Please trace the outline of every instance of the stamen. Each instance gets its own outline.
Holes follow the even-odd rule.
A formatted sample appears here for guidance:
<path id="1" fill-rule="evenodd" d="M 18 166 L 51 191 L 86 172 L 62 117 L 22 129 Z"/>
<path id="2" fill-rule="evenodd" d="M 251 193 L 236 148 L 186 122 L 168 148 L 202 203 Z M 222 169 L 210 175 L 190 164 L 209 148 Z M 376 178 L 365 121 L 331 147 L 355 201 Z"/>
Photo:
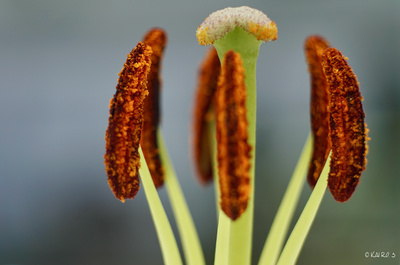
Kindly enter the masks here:
<path id="1" fill-rule="evenodd" d="M 163 30 L 155 28 L 149 31 L 145 36 L 143 42 L 150 46 L 153 52 L 151 56 L 151 67 L 148 76 L 148 82 L 147 86 L 149 94 L 144 101 L 144 120 L 141 140 L 140 144 L 142 148 L 146 162 L 148 166 L 154 183 L 157 188 L 163 185 L 164 179 L 164 171 L 161 163 L 157 138 L 157 131 L 160 121 L 160 78 L 159 74 L 160 70 L 160 62 L 162 58 L 164 48 L 166 44 L 167 38 L 166 34 Z"/>
<path id="2" fill-rule="evenodd" d="M 110 108 L 109 125 L 106 132 L 106 152 L 104 156 L 106 171 L 108 175 L 108 183 L 115 196 L 123 202 L 128 198 L 134 198 L 139 189 L 138 169 L 140 166 L 140 157 L 138 151 L 143 122 L 143 102 L 148 93 L 146 86 L 147 80 L 147 76 L 150 70 L 151 61 L 150 57 L 152 53 L 151 48 L 145 44 L 139 42 L 127 57 L 126 63 L 120 73 L 115 95 L 110 102 Z"/>
<path id="3" fill-rule="evenodd" d="M 246 111 L 246 92 L 244 70 L 239 53 L 229 51 L 225 56 L 221 69 L 221 73 L 216 94 L 217 132 L 218 167 L 219 171 L 221 195 L 221 208 L 232 220 L 236 219 L 245 211 L 249 197 L 250 187 L 249 179 L 250 159 L 250 153 L 251 147 L 248 143 L 248 139 Z"/>
<path id="4" fill-rule="evenodd" d="M 335 200 L 342 202 L 347 201 L 353 193 L 358 183 L 366 164 L 367 144 L 367 132 L 362 105 L 362 100 L 357 79 L 351 68 L 341 53 L 336 48 L 329 48 L 324 53 L 322 59 L 322 64 L 329 88 L 330 98 L 330 102 L 329 106 L 332 148 L 330 171 L 328 181 L 329 188 Z"/>
<path id="5" fill-rule="evenodd" d="M 210 45 L 214 43 L 214 41 L 219 39 L 235 29 L 236 27 L 240 27 L 249 33 L 255 36 L 257 40 L 267 41 L 265 42 L 276 40 L 277 36 L 277 28 L 274 22 L 269 19 L 262 11 L 245 6 L 234 8 L 227 8 L 214 12 L 208 16 L 202 24 L 197 29 L 196 35 L 200 45 Z"/>
<path id="6" fill-rule="evenodd" d="M 205 59 L 200 68 L 199 79 L 199 84 L 196 92 L 194 114 L 194 122 L 193 139 L 195 163 L 196 168 L 200 181 L 204 184 L 209 183 L 212 179 L 212 158 L 210 133 L 207 127 L 210 122 L 215 119 L 214 116 L 214 98 L 220 72 L 220 62 L 216 51 L 214 47 L 211 47 L 208 52 Z"/>
<path id="7" fill-rule="evenodd" d="M 311 79 L 311 102 L 310 106 L 311 122 L 311 131 L 313 138 L 313 151 L 311 161 L 308 172 L 308 180 L 309 184 L 313 189 L 321 173 L 331 148 L 331 143 L 329 135 L 329 117 L 328 108 L 329 100 L 328 89 L 326 79 L 321 66 L 321 60 L 323 52 L 329 47 L 329 43 L 324 39 L 318 36 L 311 36 L 305 40 L 305 52 Z"/>

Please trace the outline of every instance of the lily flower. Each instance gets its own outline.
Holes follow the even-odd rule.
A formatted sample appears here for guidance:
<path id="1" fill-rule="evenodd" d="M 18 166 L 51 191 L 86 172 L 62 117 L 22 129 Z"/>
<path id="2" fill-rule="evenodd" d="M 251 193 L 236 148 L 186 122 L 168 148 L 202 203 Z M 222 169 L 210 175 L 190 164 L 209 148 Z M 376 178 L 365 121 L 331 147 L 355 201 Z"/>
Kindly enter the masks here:
<path id="1" fill-rule="evenodd" d="M 218 208 L 218 228 L 216 242 L 215 265 L 251 265 L 254 208 L 255 160 L 256 136 L 256 64 L 261 43 L 277 40 L 277 26 L 265 14 L 258 10 L 245 6 L 236 8 L 228 8 L 212 13 L 198 28 L 196 34 L 200 45 L 213 45 L 201 66 L 194 110 L 193 143 L 196 168 L 201 183 L 206 184 L 214 180 L 216 185 Z M 330 47 L 326 40 L 318 36 L 312 36 L 306 40 L 305 49 L 311 80 L 311 130 L 271 228 L 259 261 L 260 265 L 272 264 L 285 265 L 295 264 L 327 187 L 329 188 L 335 200 L 342 202 L 347 201 L 353 193 L 365 168 L 368 139 L 357 78 L 339 50 Z M 140 188 L 139 178 L 143 186 L 156 229 L 165 264 L 174 265 L 182 264 L 179 248 L 156 189 L 165 185 L 167 190 L 178 228 L 186 263 L 192 265 L 205 265 L 204 257 L 196 230 L 167 151 L 160 128 L 160 64 L 167 38 L 164 30 L 156 28 L 148 32 L 143 39 L 130 53 L 120 73 L 115 95 L 110 102 L 109 126 L 106 131 L 106 151 L 104 158 L 109 186 L 119 200 L 133 199 Z M 286 237 L 308 169 L 308 181 L 313 190 L 293 230 L 284 244 Z"/>

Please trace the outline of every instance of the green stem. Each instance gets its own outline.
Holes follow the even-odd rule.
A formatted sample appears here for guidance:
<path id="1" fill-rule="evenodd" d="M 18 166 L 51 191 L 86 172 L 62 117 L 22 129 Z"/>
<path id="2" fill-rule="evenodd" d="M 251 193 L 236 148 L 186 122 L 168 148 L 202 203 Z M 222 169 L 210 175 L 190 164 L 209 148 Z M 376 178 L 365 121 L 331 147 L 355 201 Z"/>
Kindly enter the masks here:
<path id="1" fill-rule="evenodd" d="M 176 175 L 176 173 L 170 160 L 166 146 L 160 129 L 157 132 L 158 141 L 160 150 L 160 155 L 165 174 L 165 183 L 178 229 L 182 243 L 184 254 L 187 265 L 204 265 L 205 263 L 204 257 L 199 238 L 191 215 Z"/>
<path id="2" fill-rule="evenodd" d="M 141 180 L 145 193 L 156 230 L 161 248 L 164 261 L 164 264 L 169 265 L 181 265 L 182 262 L 178 247 L 171 227 L 155 187 L 152 179 L 142 151 L 141 146 L 139 149 L 141 166 L 139 170 Z"/>
<path id="3" fill-rule="evenodd" d="M 245 71 L 245 83 L 247 90 L 246 106 L 247 110 L 248 130 L 248 141 L 252 148 L 251 152 L 250 183 L 250 191 L 248 205 L 246 211 L 235 221 L 230 221 L 228 260 L 229 265 L 246 265 L 251 263 L 252 247 L 253 220 L 254 216 L 254 183 L 255 161 L 256 131 L 256 65 L 259 49 L 262 42 L 242 29 L 238 27 L 220 39 L 215 41 L 214 44 L 221 62 L 226 52 L 232 50 L 240 53 Z"/>
<path id="4" fill-rule="evenodd" d="M 282 252 L 277 265 L 291 265 L 296 263 L 297 259 L 313 222 L 326 189 L 330 166 L 330 155 L 329 155 L 322 172 L 316 185 L 294 228 Z"/>
<path id="5" fill-rule="evenodd" d="M 265 244 L 259 261 L 259 265 L 275 265 L 281 250 L 291 221 L 302 189 L 311 155 L 312 145 L 312 137 L 310 133 L 306 141 L 294 171 L 291 179 L 276 215 L 272 225 Z"/>

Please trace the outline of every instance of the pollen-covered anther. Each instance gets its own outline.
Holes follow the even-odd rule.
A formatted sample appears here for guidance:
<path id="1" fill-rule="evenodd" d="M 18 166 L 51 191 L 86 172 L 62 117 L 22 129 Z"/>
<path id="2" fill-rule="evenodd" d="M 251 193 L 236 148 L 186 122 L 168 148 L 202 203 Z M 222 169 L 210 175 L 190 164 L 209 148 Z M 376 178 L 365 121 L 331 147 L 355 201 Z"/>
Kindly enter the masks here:
<path id="1" fill-rule="evenodd" d="M 153 52 L 151 56 L 151 67 L 147 79 L 148 81 L 147 86 L 149 94 L 144 101 L 144 120 L 142 134 L 140 144 L 142 148 L 144 156 L 154 183 L 157 188 L 162 186 L 165 176 L 160 157 L 160 154 L 157 137 L 157 132 L 160 121 L 160 91 L 161 89 L 160 66 L 163 54 L 163 51 L 167 41 L 166 33 L 162 29 L 154 28 L 147 33 L 144 37 L 143 42 L 150 46 Z"/>
<path id="2" fill-rule="evenodd" d="M 225 214 L 233 220 L 235 220 L 245 211 L 249 199 L 250 185 L 249 181 L 250 157 L 250 153 L 251 147 L 248 143 L 248 134 L 247 130 L 248 122 L 246 116 L 246 92 L 244 70 L 240 54 L 232 51 L 228 51 L 225 56 L 223 62 L 216 95 L 217 131 L 217 147 L 218 169 L 221 197 L 221 207 Z"/>
<path id="3" fill-rule="evenodd" d="M 210 128 L 209 127 L 211 122 L 215 119 L 214 100 L 217 87 L 218 79 L 220 72 L 220 62 L 216 51 L 214 47 L 211 47 L 207 53 L 205 58 L 200 67 L 199 80 L 195 98 L 194 115 L 193 138 L 194 160 L 196 169 L 201 183 L 206 184 L 212 180 L 212 157 Z"/>
<path id="4" fill-rule="evenodd" d="M 362 100 L 357 79 L 351 68 L 341 53 L 336 48 L 329 48 L 324 53 L 322 59 L 323 70 L 327 80 L 330 96 L 330 102 L 329 107 L 332 149 L 330 169 L 328 180 L 328 186 L 335 200 L 342 202 L 347 201 L 353 193 L 359 181 L 362 172 L 365 168 L 366 163 L 367 145 L 367 132 L 366 125 L 364 121 L 364 112 L 362 106 Z"/>
<path id="5" fill-rule="evenodd" d="M 311 131 L 313 139 L 313 145 L 312 156 L 308 171 L 308 181 L 311 187 L 314 187 L 321 173 L 330 151 L 331 147 L 331 143 L 329 135 L 329 115 L 328 108 L 329 102 L 328 87 L 321 63 L 322 55 L 325 50 L 329 47 L 329 43 L 326 40 L 319 36 L 311 36 L 306 39 L 304 47 L 311 83 L 311 96 L 310 105 Z"/>
<path id="6" fill-rule="evenodd" d="M 257 40 L 266 41 L 264 42 L 272 41 L 277 39 L 277 28 L 274 22 L 269 19 L 264 13 L 256 9 L 251 8 L 247 6 L 241 6 L 243 7 L 231 8 L 227 8 L 211 13 L 197 29 L 196 35 L 200 45 L 210 45 L 214 43 L 214 41 L 219 39 L 235 29 L 236 27 L 240 27 L 254 36 Z"/>
<path id="7" fill-rule="evenodd" d="M 150 57 L 152 53 L 151 48 L 147 45 L 139 42 L 135 48 L 128 54 L 126 62 L 120 73 L 115 95 L 110 102 L 110 107 L 109 124 L 106 133 L 106 152 L 104 156 L 106 170 L 108 177 L 108 182 L 111 189 L 117 198 L 123 201 L 128 198 L 134 198 L 139 189 L 138 169 L 140 166 L 140 158 L 138 150 L 143 123 L 143 102 L 148 93 L 146 85 L 151 63 Z"/>

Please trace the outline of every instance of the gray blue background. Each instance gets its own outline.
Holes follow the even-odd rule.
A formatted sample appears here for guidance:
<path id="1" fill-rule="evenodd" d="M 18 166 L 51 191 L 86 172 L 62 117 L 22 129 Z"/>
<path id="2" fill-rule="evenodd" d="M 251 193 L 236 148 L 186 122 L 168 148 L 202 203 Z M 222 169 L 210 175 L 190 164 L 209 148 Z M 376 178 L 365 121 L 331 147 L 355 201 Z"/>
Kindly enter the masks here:
<path id="1" fill-rule="evenodd" d="M 114 94 L 117 78 L 127 55 L 148 29 L 157 26 L 166 29 L 169 39 L 163 63 L 162 127 L 167 144 L 199 233 L 208 263 L 212 265 L 217 227 L 213 188 L 200 186 L 194 175 L 189 142 L 194 92 L 197 81 L 198 66 L 207 48 L 198 45 L 195 35 L 196 28 L 211 12 L 230 6 L 249 5 L 266 13 L 278 26 L 278 41 L 261 45 L 257 71 L 258 92 L 257 157 L 253 265 L 257 261 L 272 221 L 309 130 L 309 78 L 303 52 L 303 41 L 310 34 L 321 34 L 348 57 L 360 83 L 371 140 L 367 168 L 355 193 L 349 202 L 340 204 L 327 192 L 297 264 L 400 264 L 400 77 L 400 33 L 399 2 L 387 0 L 291 1 L 185 1 L 181 0 L 161 1 L 99 1 L 1 0 L 0 8 L 0 264 L 64 265 L 75 264 L 162 264 L 161 253 L 143 190 L 139 192 L 137 198 L 124 204 L 115 199 L 107 184 L 103 160 L 109 101 Z M 372 251 L 395 253 L 396 259 L 380 259 L 366 258 L 364 253 Z M 297 218 L 310 193 L 310 188 L 305 184 L 301 197 Z M 175 228 L 165 189 L 161 189 L 160 195 Z"/>

